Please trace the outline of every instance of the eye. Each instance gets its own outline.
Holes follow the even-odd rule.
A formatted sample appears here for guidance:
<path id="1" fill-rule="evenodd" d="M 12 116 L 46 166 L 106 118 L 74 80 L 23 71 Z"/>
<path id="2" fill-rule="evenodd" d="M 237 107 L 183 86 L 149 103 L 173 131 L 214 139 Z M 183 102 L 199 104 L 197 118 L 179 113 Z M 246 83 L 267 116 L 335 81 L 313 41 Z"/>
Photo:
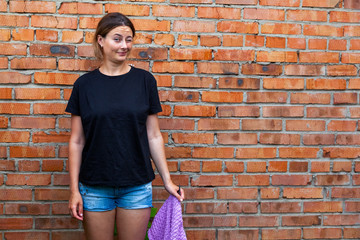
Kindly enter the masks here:
<path id="1" fill-rule="evenodd" d="M 127 37 L 126 42 L 130 43 L 134 40 L 132 38 L 128 38 Z"/>

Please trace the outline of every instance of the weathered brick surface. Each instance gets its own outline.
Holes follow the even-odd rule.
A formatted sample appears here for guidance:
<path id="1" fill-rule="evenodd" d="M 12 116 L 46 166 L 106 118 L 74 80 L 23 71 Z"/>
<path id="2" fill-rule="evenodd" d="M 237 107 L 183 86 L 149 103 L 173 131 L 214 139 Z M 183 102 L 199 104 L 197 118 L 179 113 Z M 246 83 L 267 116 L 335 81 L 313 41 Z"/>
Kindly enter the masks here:
<path id="1" fill-rule="evenodd" d="M 34 1 L 12 0 L 0 0 L 0 239 L 85 239 L 81 224 L 68 215 L 67 205 L 69 181 L 67 155 L 71 124 L 69 115 L 64 112 L 74 81 L 82 74 L 99 66 L 91 47 L 91 40 L 98 22 L 107 12 L 121 11 L 132 19 L 137 30 L 134 49 L 130 57 L 132 64 L 150 71 L 155 75 L 164 112 L 159 115 L 169 166 L 174 182 L 184 188 L 187 198 L 183 204 L 184 224 L 189 240 L 276 239 L 360 239 L 359 223 L 360 201 L 360 120 L 359 94 L 360 84 L 360 2 L 356 0 L 176 0 L 77 1 L 39 0 Z M 154 182 L 154 205 L 159 207 L 168 196 L 158 174 Z"/>

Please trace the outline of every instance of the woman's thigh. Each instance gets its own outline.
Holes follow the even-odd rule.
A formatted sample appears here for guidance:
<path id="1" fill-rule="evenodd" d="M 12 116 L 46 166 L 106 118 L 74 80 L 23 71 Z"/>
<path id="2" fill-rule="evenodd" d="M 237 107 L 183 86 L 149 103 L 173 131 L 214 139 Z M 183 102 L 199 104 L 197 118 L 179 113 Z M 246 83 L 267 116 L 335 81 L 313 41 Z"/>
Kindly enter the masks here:
<path id="1" fill-rule="evenodd" d="M 114 230 L 116 210 L 115 209 L 110 211 L 96 212 L 88 211 L 84 211 L 84 218 L 83 222 L 85 231 L 86 239 L 89 240 L 113 240 L 114 238 Z"/>
<path id="2" fill-rule="evenodd" d="M 118 240 L 144 240 L 151 212 L 151 208 L 137 209 L 130 209 L 116 208 L 116 220 L 118 236 Z"/>

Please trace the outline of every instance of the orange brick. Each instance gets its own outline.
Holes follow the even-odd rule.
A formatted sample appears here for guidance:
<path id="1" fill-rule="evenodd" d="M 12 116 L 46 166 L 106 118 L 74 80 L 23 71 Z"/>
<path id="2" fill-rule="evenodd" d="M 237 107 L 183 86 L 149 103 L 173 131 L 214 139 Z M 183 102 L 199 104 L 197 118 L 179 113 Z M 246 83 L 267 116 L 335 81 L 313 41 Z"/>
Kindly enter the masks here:
<path id="1" fill-rule="evenodd" d="M 346 134 L 338 134 L 336 138 L 336 144 L 343 145 L 360 145 L 360 135 Z"/>
<path id="2" fill-rule="evenodd" d="M 306 104 L 330 104 L 331 99 L 331 95 L 326 93 L 315 93 L 317 94 L 309 93 L 291 93 L 291 98 L 290 102 L 293 104 L 301 103 Z"/>
<path id="3" fill-rule="evenodd" d="M 313 36 L 323 36 L 342 37 L 343 35 L 343 28 L 329 25 L 304 25 L 304 35 Z"/>
<path id="4" fill-rule="evenodd" d="M 14 69 L 56 69 L 56 59 L 54 58 L 15 58 L 11 60 L 11 68 Z"/>
<path id="5" fill-rule="evenodd" d="M 51 157 L 55 157 L 55 148 L 52 146 L 41 146 L 37 147 L 21 146 L 11 146 L 10 149 L 10 157 L 17 157 L 24 158 L 24 157 L 28 158 Z"/>
<path id="6" fill-rule="evenodd" d="M 0 41 L 9 41 L 11 37 L 11 34 L 10 29 L 0 29 Z"/>
<path id="7" fill-rule="evenodd" d="M 360 50 L 360 40 L 358 39 L 350 39 L 350 50 Z"/>
<path id="8" fill-rule="evenodd" d="M 304 89 L 304 83 L 305 85 L 304 79 L 300 78 L 289 78 L 285 79 L 279 78 L 264 78 L 263 81 L 263 85 L 264 89 L 300 89 L 298 90 Z"/>
<path id="9" fill-rule="evenodd" d="M 287 46 L 288 48 L 297 49 L 305 49 L 306 47 L 306 40 L 303 38 L 288 38 L 287 41 Z"/>
<path id="10" fill-rule="evenodd" d="M 14 44 L 4 43 L 0 43 L 0 54 L 5 55 L 26 55 L 27 45 L 25 44 Z"/>
<path id="11" fill-rule="evenodd" d="M 360 59 L 360 54 L 358 53 L 343 53 L 341 58 L 341 62 L 344 63 L 360 63 L 359 57 Z"/>
<path id="12" fill-rule="evenodd" d="M 105 11 L 106 13 L 115 12 L 120 12 L 123 14 L 130 16 L 149 16 L 150 11 L 150 7 L 145 5 L 140 5 L 124 4 L 118 5 L 120 4 L 105 4 Z M 135 29 L 137 29 L 136 26 Z"/>
<path id="13" fill-rule="evenodd" d="M 40 171 L 40 161 L 26 160 L 22 160 L 18 162 L 18 170 L 21 172 L 26 172 Z"/>
<path id="14" fill-rule="evenodd" d="M 281 75 L 282 71 L 282 67 L 281 65 L 273 64 L 267 64 L 269 65 L 261 64 L 243 64 L 241 69 L 241 73 L 247 75 Z"/>
<path id="15" fill-rule="evenodd" d="M 208 35 L 202 36 L 204 35 L 200 36 L 200 45 L 202 46 L 206 46 L 211 47 L 220 46 L 221 44 L 221 38 L 217 36 L 212 36 Z"/>
<path id="16" fill-rule="evenodd" d="M 230 8 L 212 7 L 199 7 L 198 10 L 198 14 L 197 14 L 199 18 L 205 18 L 224 19 L 240 19 L 241 17 L 241 9 L 235 8 Z"/>
<path id="17" fill-rule="evenodd" d="M 304 145 L 333 145 L 335 142 L 335 135 L 333 134 L 307 134 L 303 135 L 303 141 Z"/>
<path id="18" fill-rule="evenodd" d="M 257 144 L 257 135 L 253 133 L 218 133 L 217 136 L 219 145 L 220 144 L 231 144 L 242 145 Z"/>
<path id="19" fill-rule="evenodd" d="M 290 164 L 289 169 L 290 172 L 308 172 L 308 162 L 294 162 L 292 161 L 288 164 Z"/>
<path id="20" fill-rule="evenodd" d="M 299 229 L 263 229 L 262 232 L 262 239 L 301 239 L 301 230 Z"/>
<path id="21" fill-rule="evenodd" d="M 62 142 L 65 143 L 69 142 L 70 134 L 69 132 L 59 132 L 59 133 L 52 131 L 54 132 L 34 132 L 32 138 L 33 136 L 32 141 L 35 143 L 49 143 L 53 142 L 60 143 Z"/>
<path id="22" fill-rule="evenodd" d="M 13 131 L 15 132 L 9 131 L 2 131 L 1 133 L 0 140 L 1 142 L 8 143 L 14 143 L 23 142 L 27 143 L 28 142 L 30 138 L 30 134 L 29 132 L 21 131 Z"/>
<path id="23" fill-rule="evenodd" d="M 347 41 L 345 40 L 340 40 L 330 39 L 329 42 L 329 50 L 334 50 L 345 51 L 347 48 Z M 351 46 L 350 49 L 351 51 Z"/>
<path id="24" fill-rule="evenodd" d="M 192 177 L 191 182 L 191 186 L 232 186 L 233 182 L 233 176 L 231 175 L 222 175 L 210 176 L 202 175 L 200 176 Z"/>
<path id="25" fill-rule="evenodd" d="M 295 75 L 312 76 L 325 75 L 325 66 L 321 65 L 286 65 L 285 68 L 285 74 L 288 75 Z"/>
<path id="26" fill-rule="evenodd" d="M 213 144 L 214 142 L 214 134 L 212 133 L 172 133 L 172 138 L 175 143 L 184 144 L 197 144 L 201 143 L 206 144 Z"/>
<path id="27" fill-rule="evenodd" d="M 266 23 L 261 26 L 261 33 L 266 34 L 277 34 L 296 35 L 300 35 L 301 33 L 301 25 L 297 24 L 279 23 Z"/>
<path id="28" fill-rule="evenodd" d="M 265 158 L 275 158 L 276 156 L 276 149 L 274 148 L 237 148 L 236 153 L 236 158 L 247 159 L 245 158 L 251 159 L 255 159 L 260 158 L 258 159 Z"/>
<path id="29" fill-rule="evenodd" d="M 215 88 L 216 86 L 216 79 L 208 77 L 203 77 L 185 76 L 175 76 L 174 82 L 174 86 L 176 87 L 189 88 Z"/>
<path id="30" fill-rule="evenodd" d="M 34 39 L 34 30 L 30 29 L 13 29 L 12 32 L 12 39 L 15 41 L 33 41 Z"/>
<path id="31" fill-rule="evenodd" d="M 293 213 L 300 212 L 301 210 L 301 204 L 298 202 L 262 202 L 261 205 L 261 212 L 264 213 Z"/>
<path id="32" fill-rule="evenodd" d="M 12 99 L 12 88 L 0 88 L 0 99 Z"/>
<path id="33" fill-rule="evenodd" d="M 70 45 L 59 45 L 41 44 L 31 44 L 29 49 L 31 55 L 44 56 L 64 56 L 68 57 L 70 56 L 74 57 L 75 55 L 75 47 Z"/>
<path id="34" fill-rule="evenodd" d="M 320 216 L 314 215 L 310 216 L 285 216 L 282 218 L 283 222 L 282 226 L 311 226 L 320 225 L 321 221 Z"/>
<path id="35" fill-rule="evenodd" d="M 46 114 L 50 115 L 55 114 L 64 114 L 66 106 L 66 104 L 60 103 L 34 103 L 33 110 L 34 110 L 34 114 Z"/>
<path id="36" fill-rule="evenodd" d="M 215 0 L 216 4 L 226 4 L 243 5 L 255 5 L 257 4 L 257 0 Z"/>
<path id="37" fill-rule="evenodd" d="M 252 78 L 238 78 L 226 77 L 224 78 L 220 78 L 219 81 L 219 88 L 223 88 L 240 89 L 260 89 L 260 79 Z"/>
<path id="38" fill-rule="evenodd" d="M 11 230 L 31 229 L 33 225 L 33 219 L 31 218 L 1 218 L 0 221 L 0 229 L 3 230 Z"/>
<path id="39" fill-rule="evenodd" d="M 326 50 L 327 48 L 327 39 L 309 39 L 308 42 L 308 47 L 309 49 Z"/>
<path id="40" fill-rule="evenodd" d="M 346 88 L 346 80 L 344 79 L 308 79 L 307 81 L 306 88 L 308 89 L 312 89 L 331 90 L 345 90 Z"/>
<path id="41" fill-rule="evenodd" d="M 329 76 L 353 76 L 357 75 L 357 70 L 355 66 L 353 65 L 334 65 L 332 66 L 327 66 L 327 72 Z"/>
<path id="42" fill-rule="evenodd" d="M 304 107 L 302 106 L 264 106 L 263 109 L 263 117 L 303 117 L 304 115 Z"/>
<path id="43" fill-rule="evenodd" d="M 47 84 L 58 85 L 72 85 L 79 76 L 79 74 L 56 73 L 47 72 L 35 72 L 34 77 L 34 82 L 38 84 L 44 84 L 49 85 Z"/>
<path id="44" fill-rule="evenodd" d="M 192 154 L 194 158 L 233 158 L 234 149 L 229 147 L 227 148 L 218 148 L 220 147 L 214 148 L 197 147 L 193 149 L 193 154 Z"/>
<path id="45" fill-rule="evenodd" d="M 339 60 L 339 53 L 325 52 L 319 53 L 321 52 L 300 52 L 299 59 L 300 62 L 303 63 L 337 63 Z"/>
<path id="46" fill-rule="evenodd" d="M 62 42 L 71 43 L 81 43 L 83 40 L 83 34 L 85 34 L 81 31 L 62 31 Z"/>
<path id="47" fill-rule="evenodd" d="M 260 115 L 260 111 L 258 106 L 219 106 L 218 109 L 218 113 L 219 117 L 245 117 L 243 116 L 252 117 L 259 117 Z"/>
<path id="48" fill-rule="evenodd" d="M 307 110 L 307 117 L 312 118 L 344 118 L 346 114 L 346 108 L 344 107 L 321 107 L 323 108 L 315 107 L 309 107 L 305 110 Z"/>
<path id="49" fill-rule="evenodd" d="M 270 172 L 286 172 L 287 170 L 287 161 L 269 161 L 269 165 L 268 170 Z M 291 185 L 290 182 L 289 183 L 288 181 L 289 185 Z M 274 175 L 272 176 L 276 176 L 278 175 Z M 272 183 L 274 184 L 273 181 Z M 278 185 L 280 184 L 275 184 Z M 280 185 L 282 185 L 281 183 Z"/>
<path id="50" fill-rule="evenodd" d="M 360 22 L 360 14 L 357 12 L 346 12 L 330 11 L 330 22 L 345 22 L 356 23 Z"/>
<path id="51" fill-rule="evenodd" d="M 152 12 L 153 16 L 162 17 L 186 17 L 193 18 L 195 15 L 195 7 L 190 7 L 186 6 L 186 7 L 181 6 L 177 6 L 157 5 L 153 5 Z"/>
<path id="52" fill-rule="evenodd" d="M 22 27 L 29 27 L 29 20 L 30 18 L 26 16 L 16 15 L 1 15 L 0 18 L 0 26 L 5 26 Z"/>
<path id="53" fill-rule="evenodd" d="M 300 0 L 291 0 L 287 1 L 277 0 L 260 0 L 259 3 L 261 5 L 272 6 L 276 6 L 293 7 L 299 7 L 300 5 Z"/>
<path id="54" fill-rule="evenodd" d="M 194 63 L 186 62 L 154 62 L 153 67 L 153 72 L 160 73 L 194 73 Z"/>
<path id="55" fill-rule="evenodd" d="M 92 17 L 93 18 L 87 17 L 80 17 L 79 22 L 79 28 L 82 29 L 96 29 L 96 27 L 98 23 L 100 20 L 100 18 L 96 18 Z"/>
<path id="56" fill-rule="evenodd" d="M 209 62 L 199 62 L 197 63 L 198 69 L 198 73 L 215 74 L 225 74 L 230 75 L 228 74 L 237 75 L 239 71 L 239 65 L 236 63 L 227 63 Z"/>
<path id="57" fill-rule="evenodd" d="M 24 114 L 28 115 L 30 112 L 30 104 L 26 103 L 0 103 L 0 113 L 5 114 Z"/>
<path id="58" fill-rule="evenodd" d="M 243 119 L 242 122 L 242 130 L 251 130 L 249 131 L 256 130 L 263 130 L 274 131 L 278 131 L 282 129 L 282 122 L 281 120 L 263 119 Z"/>
<path id="59" fill-rule="evenodd" d="M 244 164 L 243 162 L 231 161 L 226 161 L 225 163 L 225 167 L 224 172 L 234 173 L 237 172 L 235 173 L 243 172 L 244 170 Z"/>
<path id="60" fill-rule="evenodd" d="M 263 36 L 253 35 L 246 35 L 245 38 L 245 46 L 252 47 L 260 47 L 264 46 L 265 38 Z M 225 43 L 225 39 L 223 42 L 224 47 L 225 45 L 226 47 Z M 242 35 L 241 37 L 241 42 L 242 44 Z M 239 45 L 241 46 L 243 45 Z"/>
<path id="61" fill-rule="evenodd" d="M 327 13 L 326 11 L 322 11 L 304 10 L 288 10 L 287 13 L 287 20 L 296 21 L 307 21 L 318 22 L 316 21 L 322 22 L 326 22 L 327 20 Z"/>
<path id="62" fill-rule="evenodd" d="M 39 128 L 40 129 L 44 129 L 55 128 L 55 118 L 44 118 L 26 117 L 12 117 L 11 120 L 11 127 L 14 128 L 26 128 L 35 129 Z"/>
<path id="63" fill-rule="evenodd" d="M 237 33 L 254 34 L 258 34 L 258 23 L 241 22 L 227 21 L 222 21 L 217 24 L 217 28 L 219 32 Z"/>
<path id="64" fill-rule="evenodd" d="M 258 173 L 260 172 L 265 173 L 267 168 L 266 169 L 267 163 L 262 161 L 261 162 L 255 161 L 250 161 L 252 162 L 248 162 L 246 166 L 246 171 L 249 173 Z"/>
<path id="65" fill-rule="evenodd" d="M 342 233 L 342 232 L 341 228 L 304 228 L 304 230 L 303 235 L 304 239 L 318 239 L 322 238 L 333 239 L 341 239 Z"/>
<path id="66" fill-rule="evenodd" d="M 212 56 L 212 50 L 208 49 L 179 49 L 171 48 L 170 51 L 170 58 L 176 60 L 211 60 Z"/>
<path id="67" fill-rule="evenodd" d="M 214 22 L 202 21 L 189 21 L 175 20 L 173 24 L 173 31 L 180 32 L 215 32 L 215 24 Z"/>
<path id="68" fill-rule="evenodd" d="M 216 107 L 214 106 L 183 106 L 179 105 L 174 107 L 174 116 L 204 116 L 202 117 L 209 116 L 215 116 L 216 111 Z"/>
<path id="69" fill-rule="evenodd" d="M 253 61 L 255 58 L 255 51 L 253 50 L 232 50 L 218 49 L 214 54 L 214 60 L 219 61 Z"/>
<path id="70" fill-rule="evenodd" d="M 319 152 L 319 148 L 279 148 L 279 157 L 282 158 L 317 158 L 317 153 Z"/>
<path id="71" fill-rule="evenodd" d="M 268 48 L 285 48 L 286 40 L 286 38 L 278 37 L 267 37 L 266 46 Z"/>
<path id="72" fill-rule="evenodd" d="M 58 63 L 58 68 L 59 70 L 76 71 L 89 71 L 93 70 L 99 66 L 100 64 L 100 62 L 96 60 L 84 59 L 60 59 Z"/>
<path id="73" fill-rule="evenodd" d="M 241 92 L 203 92 L 202 95 L 202 101 L 207 102 L 225 102 L 238 103 L 243 101 L 243 93 Z"/>
<path id="74" fill-rule="evenodd" d="M 315 7 L 328 8 L 332 8 L 336 7 L 336 5 L 340 2 L 337 0 L 322 0 L 316 1 L 308 0 L 304 0 L 303 3 L 303 7 Z"/>
<path id="75" fill-rule="evenodd" d="M 322 188 L 292 188 L 284 187 L 283 192 L 283 197 L 286 198 L 303 198 L 307 199 L 316 198 L 323 198 Z"/>
<path id="76" fill-rule="evenodd" d="M 57 42 L 58 40 L 58 32 L 53 30 L 45 30 L 37 29 L 36 31 L 35 29 L 36 35 L 36 39 L 39 41 L 44 41 Z"/>
<path id="77" fill-rule="evenodd" d="M 173 46 L 175 41 L 174 39 L 174 35 L 170 34 L 155 34 L 154 43 L 158 45 L 166 45 Z"/>
<path id="78" fill-rule="evenodd" d="M 356 131 L 356 126 L 357 122 L 355 121 L 346 121 L 332 120 L 328 125 L 328 131 L 344 131 L 351 132 Z"/>
<path id="79" fill-rule="evenodd" d="M 222 162 L 218 161 L 203 161 L 202 164 L 202 172 L 221 172 L 222 170 Z"/>
<path id="80" fill-rule="evenodd" d="M 239 129 L 240 124 L 240 120 L 232 119 L 207 119 L 203 118 L 205 119 L 200 119 L 198 122 L 198 130 L 202 131 L 205 130 L 235 130 Z"/>
<path id="81" fill-rule="evenodd" d="M 179 34 L 178 38 L 177 42 L 178 40 L 178 45 L 181 46 L 194 46 L 198 44 L 198 36 L 196 35 L 183 34 Z"/>
<path id="82" fill-rule="evenodd" d="M 244 8 L 243 13 L 243 18 L 246 19 L 265 20 L 273 20 L 284 21 L 285 19 L 285 12 L 284 10 L 276 9 L 271 9 L 253 8 Z"/>
<path id="83" fill-rule="evenodd" d="M 6 185 L 28 185 L 39 186 L 50 185 L 51 181 L 51 175 L 49 174 L 8 174 L 7 177 Z"/>
<path id="84" fill-rule="evenodd" d="M 186 119 L 159 119 L 159 121 L 160 129 L 165 130 L 187 130 L 194 130 L 194 126 L 195 124 L 194 120 Z"/>
<path id="85" fill-rule="evenodd" d="M 183 172 L 200 172 L 200 161 L 182 161 L 180 164 L 180 171 Z"/>
<path id="86" fill-rule="evenodd" d="M 55 13 L 56 11 L 56 4 L 55 2 L 35 1 L 30 1 L 32 2 L 26 1 L 10 1 L 9 4 L 10 12 L 29 13 Z"/>
<path id="87" fill-rule="evenodd" d="M 56 88 L 16 88 L 15 91 L 15 98 L 18 99 L 60 99 L 60 89 Z"/>
<path id="88" fill-rule="evenodd" d="M 272 133 L 260 133 L 259 143 L 264 144 L 269 144 L 274 145 L 272 144 L 279 145 L 300 145 L 300 135 L 296 134 L 292 134 Z"/>
<path id="89" fill-rule="evenodd" d="M 71 18 L 63 17 L 51 16 L 33 15 L 31 18 L 31 25 L 32 27 L 49 28 L 69 29 L 76 29 L 77 27 L 77 18 Z"/>
<path id="90" fill-rule="evenodd" d="M 161 101 L 180 102 L 198 102 L 199 100 L 199 93 L 194 91 L 159 91 L 159 96 Z"/>
<path id="91" fill-rule="evenodd" d="M 59 14 L 101 14 L 103 13 L 102 8 L 102 4 L 81 3 L 76 2 L 64 2 L 63 4 L 62 2 L 58 11 Z"/>
<path id="92" fill-rule="evenodd" d="M 287 98 L 287 94 L 283 92 L 248 92 L 247 97 L 247 102 L 250 103 L 266 102 L 267 103 L 271 102 L 278 103 L 285 103 Z"/>

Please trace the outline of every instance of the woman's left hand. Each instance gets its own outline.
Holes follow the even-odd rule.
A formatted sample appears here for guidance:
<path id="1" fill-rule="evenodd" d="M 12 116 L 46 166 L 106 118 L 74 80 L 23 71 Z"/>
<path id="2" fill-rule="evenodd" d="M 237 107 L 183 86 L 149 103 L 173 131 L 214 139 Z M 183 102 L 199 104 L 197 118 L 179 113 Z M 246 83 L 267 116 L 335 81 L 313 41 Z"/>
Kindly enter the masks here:
<path id="1" fill-rule="evenodd" d="M 165 184 L 165 188 L 169 193 L 177 198 L 180 202 L 184 200 L 185 197 L 184 192 L 184 191 L 181 187 L 180 191 L 180 195 L 178 192 L 179 190 L 179 186 L 175 185 L 172 181 L 169 181 L 169 182 Z"/>

